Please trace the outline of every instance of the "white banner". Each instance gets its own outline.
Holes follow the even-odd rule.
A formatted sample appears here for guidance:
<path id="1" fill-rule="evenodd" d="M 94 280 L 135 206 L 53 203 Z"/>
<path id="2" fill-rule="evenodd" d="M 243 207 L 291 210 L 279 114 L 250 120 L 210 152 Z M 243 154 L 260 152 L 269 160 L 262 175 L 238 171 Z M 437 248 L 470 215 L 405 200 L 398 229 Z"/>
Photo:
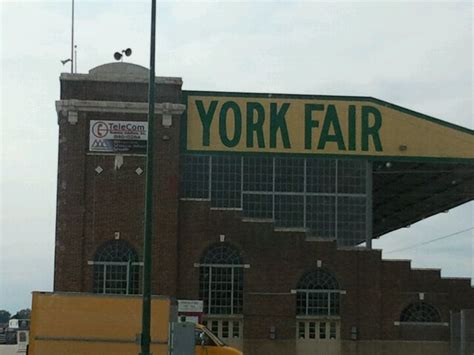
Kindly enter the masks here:
<path id="1" fill-rule="evenodd" d="M 124 121 L 90 120 L 89 148 L 89 152 L 117 153 L 146 154 L 148 122 L 138 121 Z"/>

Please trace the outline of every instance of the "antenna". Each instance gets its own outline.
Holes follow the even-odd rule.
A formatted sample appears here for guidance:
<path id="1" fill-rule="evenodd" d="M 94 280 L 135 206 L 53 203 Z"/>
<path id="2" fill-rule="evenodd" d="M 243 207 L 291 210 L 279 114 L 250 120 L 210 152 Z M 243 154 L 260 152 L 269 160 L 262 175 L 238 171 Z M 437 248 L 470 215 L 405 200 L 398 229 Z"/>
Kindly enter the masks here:
<path id="1" fill-rule="evenodd" d="M 77 45 L 74 45 L 74 65 L 75 67 L 74 72 L 77 73 Z"/>
<path id="2" fill-rule="evenodd" d="M 74 32 L 74 0 L 72 0 L 72 13 L 71 32 L 71 53 L 70 57 L 71 65 L 71 73 L 74 73 Z"/>

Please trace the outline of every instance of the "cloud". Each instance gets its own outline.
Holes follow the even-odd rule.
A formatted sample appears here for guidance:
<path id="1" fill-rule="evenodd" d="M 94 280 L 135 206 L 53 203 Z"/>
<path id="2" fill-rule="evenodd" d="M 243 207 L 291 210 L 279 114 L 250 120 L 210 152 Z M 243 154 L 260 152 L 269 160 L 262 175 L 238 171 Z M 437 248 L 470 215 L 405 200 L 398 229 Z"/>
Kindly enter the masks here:
<path id="1" fill-rule="evenodd" d="M 373 96 L 436 117 L 472 128 L 472 4 L 468 2 L 337 2 L 197 1 L 159 1 L 157 12 L 157 71 L 158 75 L 183 76 L 185 89 Z M 57 120 L 54 103 L 59 97 L 59 73 L 70 69 L 58 61 L 70 56 L 70 0 L 54 1 L 2 1 L 0 5 L 1 143 L 1 180 L 0 291 L 0 305 L 14 311 L 29 305 L 29 291 L 35 289 L 52 290 L 57 152 Z M 76 43 L 78 47 L 78 68 L 81 73 L 111 60 L 115 51 L 131 47 L 134 53 L 127 60 L 148 67 L 150 17 L 149 0 L 123 1 L 76 1 Z M 407 246 L 464 228 L 473 220 L 473 202 L 383 237 L 373 245 L 389 250 Z M 443 275 L 472 276 L 472 250 L 469 246 L 469 237 L 463 237 L 389 256 L 413 258 L 413 266 L 443 267 Z"/>

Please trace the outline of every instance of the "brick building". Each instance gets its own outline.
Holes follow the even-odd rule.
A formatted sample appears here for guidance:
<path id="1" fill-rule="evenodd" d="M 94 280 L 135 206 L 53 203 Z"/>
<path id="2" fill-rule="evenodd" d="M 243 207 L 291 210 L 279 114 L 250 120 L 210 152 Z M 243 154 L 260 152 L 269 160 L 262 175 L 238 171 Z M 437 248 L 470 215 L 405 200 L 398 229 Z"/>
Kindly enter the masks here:
<path id="1" fill-rule="evenodd" d="M 244 349 L 246 354 L 419 354 L 444 354 L 449 353 L 453 314 L 474 307 L 474 292 L 469 279 L 441 278 L 439 269 L 412 269 L 409 260 L 384 260 L 371 246 L 372 239 L 474 199 L 474 132 L 373 98 L 182 91 L 181 78 L 156 77 L 156 138 L 154 196 L 153 293 L 204 301 L 204 322 L 225 341 Z M 61 98 L 56 103 L 59 128 L 59 147 L 55 273 L 54 290 L 123 294 L 140 293 L 143 238 L 148 69 L 131 64 L 115 63 L 96 67 L 87 74 L 61 74 Z"/>

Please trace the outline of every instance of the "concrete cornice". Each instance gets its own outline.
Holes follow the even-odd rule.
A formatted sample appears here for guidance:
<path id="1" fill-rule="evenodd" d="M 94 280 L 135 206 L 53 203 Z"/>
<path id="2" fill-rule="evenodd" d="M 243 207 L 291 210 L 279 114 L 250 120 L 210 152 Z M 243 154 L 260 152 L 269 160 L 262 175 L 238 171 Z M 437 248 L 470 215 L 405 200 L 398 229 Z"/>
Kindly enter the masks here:
<path id="1" fill-rule="evenodd" d="M 133 113 L 148 113 L 148 103 L 144 102 L 127 102 L 105 101 L 83 100 L 72 99 L 68 100 L 56 100 L 56 111 L 59 113 L 66 113 L 70 111 L 91 112 L 110 112 Z M 155 103 L 155 114 L 164 114 L 179 115 L 183 113 L 186 105 L 174 103 Z"/>
<path id="2" fill-rule="evenodd" d="M 56 109 L 57 113 L 66 116 L 70 124 L 76 124 L 78 120 L 78 112 L 96 112 L 119 113 L 137 113 L 148 114 L 148 103 L 144 102 L 126 102 L 104 101 L 83 100 L 71 99 L 69 100 L 60 100 L 56 101 Z M 172 115 L 180 115 L 185 111 L 186 106 L 182 104 L 172 103 L 155 103 L 155 114 L 159 114 L 163 116 L 162 121 L 163 126 L 168 127 L 172 126 Z"/>
<path id="3" fill-rule="evenodd" d="M 89 81 L 112 82 L 117 82 L 144 83 L 148 83 L 148 77 L 130 75 L 116 74 L 99 75 L 81 74 L 61 73 L 60 78 L 61 81 Z M 155 77 L 155 83 L 158 84 L 179 85 L 182 86 L 183 82 L 181 77 Z"/>

